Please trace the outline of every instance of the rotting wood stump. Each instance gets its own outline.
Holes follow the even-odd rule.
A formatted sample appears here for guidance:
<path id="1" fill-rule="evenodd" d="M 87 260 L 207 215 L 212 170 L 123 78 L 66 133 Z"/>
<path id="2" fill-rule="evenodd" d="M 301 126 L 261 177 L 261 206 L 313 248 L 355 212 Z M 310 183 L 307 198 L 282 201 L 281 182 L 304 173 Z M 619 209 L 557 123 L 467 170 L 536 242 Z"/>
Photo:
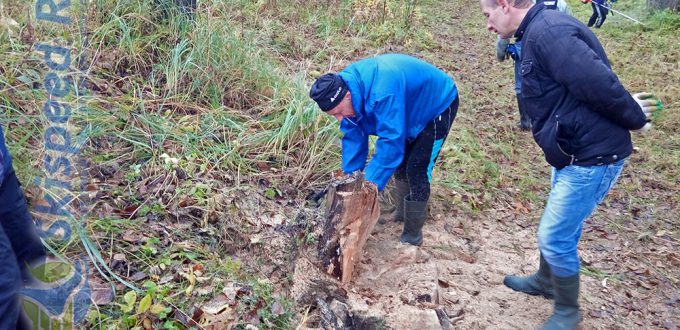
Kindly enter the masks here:
<path id="1" fill-rule="evenodd" d="M 364 180 L 362 173 L 342 179 L 335 179 L 329 184 L 326 202 L 326 209 L 319 249 L 319 255 L 324 271 L 338 279 L 344 284 L 349 283 L 355 266 L 361 260 L 363 248 L 380 215 L 380 211 L 377 191 L 374 185 Z"/>

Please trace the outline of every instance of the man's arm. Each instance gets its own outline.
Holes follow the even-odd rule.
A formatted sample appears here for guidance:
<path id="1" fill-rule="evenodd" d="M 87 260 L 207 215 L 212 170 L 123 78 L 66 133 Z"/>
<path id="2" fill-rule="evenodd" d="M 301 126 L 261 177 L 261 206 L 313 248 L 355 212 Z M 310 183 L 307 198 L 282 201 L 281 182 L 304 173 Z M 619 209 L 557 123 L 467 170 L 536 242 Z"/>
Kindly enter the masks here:
<path id="1" fill-rule="evenodd" d="M 607 118 L 618 125 L 630 130 L 641 129 L 646 123 L 646 117 L 638 104 L 625 89 L 616 75 L 579 35 L 577 30 L 572 27 L 553 27 L 540 36 L 536 43 L 536 53 L 541 63 L 555 80 L 567 88 L 572 95 L 582 102 L 588 105 L 589 109 Z"/>
<path id="2" fill-rule="evenodd" d="M 348 174 L 358 170 L 363 170 L 366 164 L 368 152 L 368 136 L 361 128 L 348 120 L 344 119 L 340 124 L 340 128 L 343 133 L 342 144 L 342 171 Z"/>
<path id="3" fill-rule="evenodd" d="M 383 189 L 391 176 L 402 162 L 405 150 L 406 136 L 406 124 L 405 103 L 403 97 L 395 95 L 403 95 L 403 91 L 398 94 L 394 94 L 383 97 L 375 101 L 373 112 L 375 113 L 377 123 L 376 132 L 378 139 L 376 143 L 376 151 L 366 170 L 366 179 L 376 184 L 379 190 Z"/>
<path id="4" fill-rule="evenodd" d="M 497 38 L 496 46 L 496 50 L 497 60 L 501 62 L 505 60 L 508 56 L 508 48 L 510 44 L 510 41 L 508 37 L 508 39 L 504 39 L 499 36 Z"/>

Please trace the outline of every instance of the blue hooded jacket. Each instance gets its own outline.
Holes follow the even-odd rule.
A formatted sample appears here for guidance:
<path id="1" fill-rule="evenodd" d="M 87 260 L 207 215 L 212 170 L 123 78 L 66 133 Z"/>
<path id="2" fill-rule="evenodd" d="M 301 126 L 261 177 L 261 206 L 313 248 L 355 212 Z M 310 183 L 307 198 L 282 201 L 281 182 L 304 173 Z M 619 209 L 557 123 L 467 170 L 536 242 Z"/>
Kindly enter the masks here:
<path id="1" fill-rule="evenodd" d="M 427 125 L 431 121 L 444 112 L 457 96 L 457 88 L 452 78 L 431 64 L 410 56 L 399 54 L 386 54 L 354 62 L 338 74 L 346 83 L 351 94 L 355 117 L 343 119 L 339 127 L 343 133 L 342 146 L 342 170 L 347 173 L 365 169 L 365 179 L 375 183 L 381 191 L 403 159 L 407 141 L 414 140 Z M 376 151 L 367 167 L 368 145 L 368 135 L 377 135 Z"/>

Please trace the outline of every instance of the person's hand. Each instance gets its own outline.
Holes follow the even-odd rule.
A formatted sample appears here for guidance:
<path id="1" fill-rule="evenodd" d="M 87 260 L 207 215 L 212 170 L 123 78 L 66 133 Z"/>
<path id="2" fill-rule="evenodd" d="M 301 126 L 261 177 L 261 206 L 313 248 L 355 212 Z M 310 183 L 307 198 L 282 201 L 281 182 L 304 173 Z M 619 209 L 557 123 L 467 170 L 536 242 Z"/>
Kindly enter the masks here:
<path id="1" fill-rule="evenodd" d="M 504 39 L 499 37 L 497 38 L 496 49 L 497 60 L 503 62 L 508 56 L 507 50 L 510 42 L 509 39 Z"/>
<path id="2" fill-rule="evenodd" d="M 639 134 L 644 133 L 652 129 L 652 124 L 651 122 L 647 122 L 642 128 L 636 130 L 632 130 L 632 132 L 637 133 Z"/>
<path id="3" fill-rule="evenodd" d="M 638 104 L 644 113 L 647 119 L 651 120 L 652 116 L 658 111 L 662 110 L 663 108 L 660 101 L 655 98 L 653 94 L 649 93 L 641 92 L 643 93 L 637 93 L 632 96 Z"/>

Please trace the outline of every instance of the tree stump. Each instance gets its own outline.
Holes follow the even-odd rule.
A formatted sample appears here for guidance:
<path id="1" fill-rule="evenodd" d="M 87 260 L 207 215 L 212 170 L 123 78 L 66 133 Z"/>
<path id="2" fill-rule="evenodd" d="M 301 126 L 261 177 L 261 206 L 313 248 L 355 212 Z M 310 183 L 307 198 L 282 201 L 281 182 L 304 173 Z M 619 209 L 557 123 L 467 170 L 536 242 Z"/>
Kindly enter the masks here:
<path id="1" fill-rule="evenodd" d="M 375 186 L 364 180 L 363 175 L 358 174 L 345 179 L 334 179 L 328 188 L 326 209 L 322 235 L 319 244 L 319 255 L 324 271 L 338 279 L 344 284 L 350 282 L 355 265 L 361 260 L 363 248 L 380 215 L 378 196 Z"/>

